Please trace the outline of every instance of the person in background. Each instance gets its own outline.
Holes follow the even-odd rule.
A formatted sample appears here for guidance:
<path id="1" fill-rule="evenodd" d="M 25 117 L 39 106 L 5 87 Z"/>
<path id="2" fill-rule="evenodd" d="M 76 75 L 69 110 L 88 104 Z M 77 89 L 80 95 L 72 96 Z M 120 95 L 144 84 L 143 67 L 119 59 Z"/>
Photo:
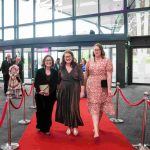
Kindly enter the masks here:
<path id="1" fill-rule="evenodd" d="M 54 69 L 58 72 L 60 69 L 60 58 L 57 58 L 57 59 L 54 65 Z"/>
<path id="2" fill-rule="evenodd" d="M 20 57 L 18 55 L 15 60 L 15 64 L 19 67 L 19 80 L 18 78 L 19 82 L 21 82 L 23 83 L 24 79 L 23 81 L 23 62 L 22 62 Z M 20 80 L 21 80 L 21 81 L 20 81 Z"/>
<path id="3" fill-rule="evenodd" d="M 82 58 L 80 62 L 80 63 L 83 73 L 85 73 L 86 63 L 86 62 L 85 58 Z"/>
<path id="4" fill-rule="evenodd" d="M 89 60 L 86 65 L 85 77 L 86 83 L 86 88 L 88 105 L 88 109 L 91 115 L 94 129 L 94 138 L 99 138 L 100 134 L 99 132 L 100 132 L 99 126 L 100 122 L 103 112 L 111 114 L 114 114 L 114 109 L 112 101 L 112 92 L 111 88 L 112 80 L 112 71 L 113 69 L 111 60 L 110 60 L 105 57 L 105 53 L 101 44 L 98 43 L 94 45 L 94 49 L 93 54 L 94 59 L 93 60 Z M 104 87 L 102 87 L 102 79 L 103 81 L 105 80 L 107 85 Z"/>
<path id="5" fill-rule="evenodd" d="M 63 55 L 62 60 L 60 71 L 60 84 L 58 90 L 57 106 L 56 113 L 56 122 L 58 122 L 63 124 L 66 126 L 67 126 L 66 134 L 69 135 L 72 133 L 76 136 L 79 132 L 78 131 L 78 126 L 83 126 L 83 122 L 80 115 L 79 105 L 80 99 L 80 91 L 82 90 L 83 80 L 83 74 L 81 69 L 79 65 L 74 61 L 74 57 L 73 53 L 69 50 L 66 50 Z"/>
<path id="6" fill-rule="evenodd" d="M 56 92 L 58 80 L 58 73 L 57 71 L 53 69 L 54 63 L 52 56 L 48 55 L 46 55 L 43 60 L 42 67 L 43 68 L 38 69 L 36 73 L 35 80 L 35 88 L 36 90 L 35 97 L 37 109 L 36 110 L 36 117 L 37 121 L 36 126 L 37 129 L 45 134 L 49 135 L 50 133 L 50 128 L 52 124 L 52 113 L 54 104 L 56 100 Z"/>
<path id="7" fill-rule="evenodd" d="M 9 74 L 9 68 L 13 63 L 11 57 L 11 56 L 12 55 L 8 54 L 7 53 L 6 58 L 2 63 L 1 68 L 3 74 L 4 86 L 4 92 L 6 95 L 6 93 L 8 89 Z"/>

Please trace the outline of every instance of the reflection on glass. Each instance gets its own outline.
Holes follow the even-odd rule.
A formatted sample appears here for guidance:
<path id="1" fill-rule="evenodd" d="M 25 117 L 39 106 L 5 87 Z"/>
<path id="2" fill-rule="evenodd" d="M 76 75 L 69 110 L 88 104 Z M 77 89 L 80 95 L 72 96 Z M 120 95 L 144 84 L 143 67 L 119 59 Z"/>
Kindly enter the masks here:
<path id="1" fill-rule="evenodd" d="M 100 19 L 100 33 L 103 34 L 118 34 L 122 33 L 123 35 L 124 31 L 124 18 L 123 14 L 116 14 L 114 15 L 101 16 Z"/>
<path id="2" fill-rule="evenodd" d="M 0 28 L 0 41 L 2 38 L 2 30 Z"/>
<path id="3" fill-rule="evenodd" d="M 140 48 L 138 49 L 133 49 L 133 68 L 132 66 L 133 70 L 133 83 L 144 83 L 149 84 L 150 82 L 150 68 L 149 70 L 150 66 L 150 48 Z"/>
<path id="4" fill-rule="evenodd" d="M 31 48 L 25 48 L 23 49 L 24 53 L 23 52 L 24 56 L 24 82 L 27 83 L 31 83 L 32 73 L 32 61 Z"/>
<path id="5" fill-rule="evenodd" d="M 23 26 L 19 27 L 19 39 L 29 38 L 33 38 L 33 26 Z"/>
<path id="6" fill-rule="evenodd" d="M 14 25 L 14 1 L 12 0 L 4 0 L 4 26 L 7 26 Z"/>
<path id="7" fill-rule="evenodd" d="M 139 36 L 146 35 L 150 35 L 150 28 L 149 24 L 150 20 L 150 11 L 146 11 L 144 12 L 137 12 L 129 13 L 128 16 L 128 35 L 133 36 Z"/>
<path id="8" fill-rule="evenodd" d="M 45 1 L 38 0 L 34 1 L 36 2 L 35 6 L 36 4 L 36 15 L 35 19 L 36 17 L 36 22 L 39 21 L 52 20 L 52 1 L 50 1 L 47 3 L 45 3 Z"/>
<path id="9" fill-rule="evenodd" d="M 52 23 L 46 23 L 44 24 L 37 24 L 36 27 L 36 37 L 43 37 L 52 36 Z"/>
<path id="10" fill-rule="evenodd" d="M 89 17 L 91 18 L 87 18 L 77 19 L 76 22 L 76 33 L 77 35 L 82 34 L 98 34 L 98 17 Z"/>
<path id="11" fill-rule="evenodd" d="M 29 23 L 33 22 L 33 0 L 27 1 L 25 1 L 19 0 L 19 24 Z M 11 1 L 13 0 L 9 0 Z"/>
<path id="12" fill-rule="evenodd" d="M 0 66 L 1 66 L 3 59 L 3 52 L 0 52 Z M 0 71 L 0 78 L 4 77 L 3 76 L 2 71 Z"/>
<path id="13" fill-rule="evenodd" d="M 98 13 L 98 0 L 91 0 L 93 1 L 89 0 L 76 0 L 76 16 L 85 15 Z"/>
<path id="14" fill-rule="evenodd" d="M 2 0 L 0 0 L 0 27 L 2 27 Z"/>
<path id="15" fill-rule="evenodd" d="M 72 17 L 72 0 L 64 0 L 66 1 L 60 0 L 55 0 L 54 6 L 55 4 L 54 8 L 55 6 L 55 19 L 62 18 Z"/>
<path id="16" fill-rule="evenodd" d="M 127 2 L 129 3 L 127 5 L 129 6 L 127 7 L 131 9 L 138 8 L 150 7 L 150 0 L 132 0 L 134 1 L 128 0 Z"/>
<path id="17" fill-rule="evenodd" d="M 55 36 L 64 35 L 72 35 L 73 33 L 73 29 L 72 20 L 69 20 L 65 21 L 55 22 L 55 34 L 54 32 Z"/>
<path id="18" fill-rule="evenodd" d="M 14 28 L 6 28 L 8 29 L 4 29 L 4 40 L 14 40 Z"/>
<path id="19" fill-rule="evenodd" d="M 124 0 L 100 0 L 99 3 L 100 12 L 107 12 L 114 11 L 123 10 L 124 2 Z"/>

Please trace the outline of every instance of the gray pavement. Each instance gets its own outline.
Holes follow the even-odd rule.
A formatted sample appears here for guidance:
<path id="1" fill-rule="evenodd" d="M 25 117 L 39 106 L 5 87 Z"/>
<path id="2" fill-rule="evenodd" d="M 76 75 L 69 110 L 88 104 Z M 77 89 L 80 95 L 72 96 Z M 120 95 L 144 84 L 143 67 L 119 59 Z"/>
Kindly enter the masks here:
<path id="1" fill-rule="evenodd" d="M 119 118 L 123 119 L 125 123 L 117 124 L 116 125 L 132 144 L 137 144 L 141 142 L 141 127 L 143 115 L 144 106 L 143 104 L 139 106 L 134 107 L 128 106 L 120 96 L 119 101 Z M 22 125 L 18 124 L 18 121 L 23 119 L 23 110 L 21 106 L 21 109 L 15 110 L 16 109 L 11 109 L 12 123 L 11 122 L 12 128 L 12 142 L 18 142 L 23 133 L 27 126 L 28 125 Z M 144 92 L 147 91 L 150 93 L 150 88 L 149 86 L 137 85 L 130 85 L 125 88 L 121 89 L 123 92 L 125 96 L 131 103 L 135 103 L 142 99 L 143 97 Z M 7 142 L 7 124 L 6 120 L 6 116 L 4 122 L 0 130 L 0 145 L 1 145 Z M 35 112 L 35 109 L 31 109 L 29 108 L 32 104 L 32 96 L 28 97 L 26 97 L 26 115 L 27 119 L 31 119 L 33 112 Z M 147 124 L 146 129 L 145 142 L 146 144 L 150 144 L 150 107 L 148 108 L 147 117 Z M 0 85 L 0 117 L 1 117 L 6 98 L 3 93 L 3 86 L 1 82 Z M 19 103 L 19 99 L 13 99 L 13 102 L 17 104 Z M 114 96 L 113 101 L 116 106 L 116 99 Z M 27 89 L 31 88 L 27 85 Z M 115 88 L 113 88 L 114 92 Z"/>

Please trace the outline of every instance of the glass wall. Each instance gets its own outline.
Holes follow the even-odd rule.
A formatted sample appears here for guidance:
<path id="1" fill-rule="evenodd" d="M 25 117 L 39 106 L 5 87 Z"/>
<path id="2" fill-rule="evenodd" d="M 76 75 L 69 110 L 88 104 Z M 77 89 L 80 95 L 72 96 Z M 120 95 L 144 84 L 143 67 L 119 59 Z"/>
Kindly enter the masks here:
<path id="1" fill-rule="evenodd" d="M 5 15 L 4 20 L 4 26 L 9 26 L 14 25 L 14 1 L 12 0 L 4 0 L 4 17 Z"/>
<path id="2" fill-rule="evenodd" d="M 150 68 L 149 70 L 150 66 L 150 48 L 139 48 L 137 49 L 133 49 L 133 67 L 132 65 L 133 71 L 133 83 L 148 83 L 149 85 L 150 81 Z"/>
<path id="3" fill-rule="evenodd" d="M 21 0 L 0 0 L 0 34 L 6 33 L 5 36 L 0 35 L 0 38 L 3 38 L 3 40 L 8 40 L 29 38 L 57 36 L 76 35 L 101 34 L 123 34 L 131 36 L 139 36 L 150 35 L 150 28 L 149 24 L 150 20 L 150 12 L 146 8 L 150 7 L 150 0 L 137 0 L 135 1 L 131 0 L 127 0 L 127 4 L 122 0 L 75 0 L 77 1 L 69 0 Z M 6 34 L 10 31 L 10 37 Z M 2 19 L 2 14 L 4 14 L 4 19 Z"/>
<path id="4" fill-rule="evenodd" d="M 133 12 L 128 14 L 128 34 L 131 36 L 137 36 L 150 35 L 150 24 L 149 26 L 150 20 L 150 11 L 146 11 L 144 12 Z"/>

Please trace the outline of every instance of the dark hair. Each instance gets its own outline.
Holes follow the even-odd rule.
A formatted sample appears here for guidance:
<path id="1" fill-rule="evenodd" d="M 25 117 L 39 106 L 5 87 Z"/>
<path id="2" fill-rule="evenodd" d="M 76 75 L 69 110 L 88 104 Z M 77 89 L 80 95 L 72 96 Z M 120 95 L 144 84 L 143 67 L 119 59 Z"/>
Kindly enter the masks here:
<path id="1" fill-rule="evenodd" d="M 54 65 L 54 60 L 52 56 L 50 55 L 46 55 L 43 60 L 42 62 L 42 66 L 45 67 L 45 60 L 48 58 L 46 57 L 50 57 L 52 60 L 52 68 Z"/>
<path id="2" fill-rule="evenodd" d="M 65 61 L 65 57 L 64 59 L 65 55 L 66 53 L 67 55 L 67 53 L 71 55 L 72 57 L 71 67 L 72 65 L 73 69 L 77 64 L 74 60 L 74 56 L 71 50 L 67 49 L 64 53 L 62 57 L 61 68 L 65 68 L 66 62 Z"/>
<path id="3" fill-rule="evenodd" d="M 99 47 L 99 48 L 101 52 L 101 57 L 104 58 L 105 58 L 105 53 L 103 49 L 103 47 L 100 43 L 96 43 L 94 46 L 95 48 L 95 46 Z M 93 56 L 95 59 L 95 55 L 93 51 Z"/>
<path id="4" fill-rule="evenodd" d="M 86 64 L 86 60 L 87 59 L 83 58 L 80 60 L 84 62 L 84 64 Z"/>

